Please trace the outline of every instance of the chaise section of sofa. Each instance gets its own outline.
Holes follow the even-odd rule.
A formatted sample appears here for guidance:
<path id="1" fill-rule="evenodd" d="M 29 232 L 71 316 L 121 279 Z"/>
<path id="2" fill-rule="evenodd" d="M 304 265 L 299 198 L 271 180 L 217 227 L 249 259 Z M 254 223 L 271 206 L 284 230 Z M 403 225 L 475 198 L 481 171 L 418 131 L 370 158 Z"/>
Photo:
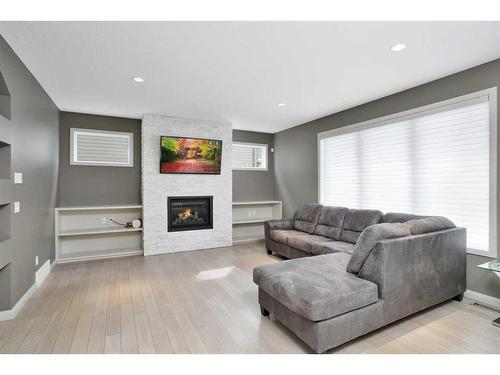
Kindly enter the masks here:
<path id="1" fill-rule="evenodd" d="M 266 267 L 257 267 L 254 272 L 254 282 L 259 285 L 259 302 L 264 316 L 268 311 L 317 352 L 322 352 L 368 332 L 381 326 L 383 319 L 382 303 L 378 297 L 378 288 L 375 283 L 359 278 L 345 271 L 350 255 L 345 253 L 332 254 L 285 261 Z"/>
<path id="2" fill-rule="evenodd" d="M 447 218 L 434 216 L 430 217 L 401 213 L 382 213 L 376 210 L 352 210 L 341 207 L 321 207 L 314 233 L 306 233 L 294 227 L 294 219 L 266 223 L 266 249 L 294 259 L 254 268 L 254 282 L 259 286 L 259 301 L 263 315 L 271 314 L 300 338 L 316 352 L 322 352 L 412 314 L 452 298 L 461 299 L 465 290 L 465 265 L 466 233 L 464 228 L 458 228 Z M 320 247 L 325 249 L 326 254 L 317 256 Z"/>

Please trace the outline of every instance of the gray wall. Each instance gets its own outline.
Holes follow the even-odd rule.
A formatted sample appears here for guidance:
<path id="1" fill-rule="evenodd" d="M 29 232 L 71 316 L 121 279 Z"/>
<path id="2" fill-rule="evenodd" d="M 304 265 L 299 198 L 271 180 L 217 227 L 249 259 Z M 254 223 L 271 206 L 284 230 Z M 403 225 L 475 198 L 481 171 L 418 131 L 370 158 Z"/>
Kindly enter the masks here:
<path id="1" fill-rule="evenodd" d="M 270 152 L 273 145 L 273 134 L 234 130 L 233 133 L 233 141 L 268 144 L 268 171 L 233 171 L 233 201 L 273 200 L 274 194 L 274 154 Z"/>
<path id="2" fill-rule="evenodd" d="M 285 216 L 290 216 L 298 205 L 309 202 L 317 202 L 318 198 L 317 134 L 324 131 L 411 109 L 417 107 L 496 86 L 500 86 L 500 59 L 426 84 L 349 109 L 278 133 L 274 135 L 275 157 L 275 198 L 283 201 Z M 474 266 L 489 259 L 468 254 L 468 288 L 478 292 L 500 298 L 500 281 L 491 273 L 478 269 Z"/>
<path id="3" fill-rule="evenodd" d="M 59 179 L 58 206 L 141 203 L 140 176 L 141 171 L 140 160 L 141 151 L 140 146 L 141 141 L 140 120 L 134 119 L 66 112 L 60 112 L 59 168 Z M 112 167 L 74 166 L 69 165 L 69 151 L 70 145 L 69 132 L 71 127 L 116 131 L 134 132 L 134 168 Z M 233 141 L 261 143 L 269 145 L 269 165 L 267 172 L 255 171 L 233 171 L 233 201 L 272 200 L 274 195 L 274 155 L 270 150 L 273 145 L 273 134 L 233 130 Z"/>
<path id="4" fill-rule="evenodd" d="M 60 121 L 59 162 L 59 179 L 58 206 L 71 206 L 102 205 L 123 204 L 141 204 L 140 180 L 141 176 L 141 120 L 133 119 L 65 112 L 60 112 Z M 70 149 L 70 128 L 80 128 L 115 131 L 134 132 L 134 167 L 112 167 L 92 166 L 70 165 L 69 153 Z"/>
<path id="5" fill-rule="evenodd" d="M 0 140 L 8 139 L 11 144 L 11 179 L 14 172 L 22 172 L 24 176 L 24 184 L 13 186 L 13 201 L 21 201 L 21 213 L 11 215 L 11 234 L 12 258 L 9 271 L 11 290 L 9 304 L 11 308 L 33 284 L 35 280 L 35 256 L 39 256 L 39 268 L 49 259 L 54 259 L 54 210 L 56 198 L 58 167 L 58 131 L 59 113 L 58 109 L 39 84 L 0 35 L 0 68 L 9 89 L 12 100 L 11 122 L 1 116 L 0 123 Z M 2 284 L 10 281 L 1 279 Z"/>

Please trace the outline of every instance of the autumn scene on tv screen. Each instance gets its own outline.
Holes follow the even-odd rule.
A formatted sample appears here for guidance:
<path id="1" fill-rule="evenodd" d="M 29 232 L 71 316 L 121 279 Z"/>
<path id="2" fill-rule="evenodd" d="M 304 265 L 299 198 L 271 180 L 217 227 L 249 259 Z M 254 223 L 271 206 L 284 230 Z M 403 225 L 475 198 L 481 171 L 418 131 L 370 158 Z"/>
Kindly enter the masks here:
<path id="1" fill-rule="evenodd" d="M 161 143 L 160 173 L 213 174 L 220 174 L 222 150 L 222 141 L 215 140 L 175 137 L 161 136 Z"/>

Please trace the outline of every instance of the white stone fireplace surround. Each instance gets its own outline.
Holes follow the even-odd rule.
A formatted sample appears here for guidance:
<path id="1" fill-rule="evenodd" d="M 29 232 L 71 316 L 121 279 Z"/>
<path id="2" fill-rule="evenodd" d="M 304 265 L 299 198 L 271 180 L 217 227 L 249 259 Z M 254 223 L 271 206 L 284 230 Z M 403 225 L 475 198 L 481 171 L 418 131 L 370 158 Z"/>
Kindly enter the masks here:
<path id="1" fill-rule="evenodd" d="M 196 250 L 218 247 L 231 246 L 232 242 L 232 169 L 231 165 L 232 127 L 230 123 L 171 117 L 167 116 L 148 114 L 143 117 L 142 124 L 142 184 L 144 252 L 144 256 L 167 253 Z M 220 175 L 185 174 L 160 174 L 160 139 L 161 135 L 185 137 L 215 139 L 222 140 L 222 163 Z M 167 200 L 168 196 L 213 196 L 213 229 L 206 229 L 190 231 L 167 232 Z"/>

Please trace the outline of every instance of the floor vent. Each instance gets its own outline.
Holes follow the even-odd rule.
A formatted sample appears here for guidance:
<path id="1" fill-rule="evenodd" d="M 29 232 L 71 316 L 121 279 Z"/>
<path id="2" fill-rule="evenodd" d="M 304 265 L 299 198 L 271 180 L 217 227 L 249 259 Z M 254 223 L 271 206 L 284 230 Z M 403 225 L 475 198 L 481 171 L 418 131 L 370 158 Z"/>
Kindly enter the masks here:
<path id="1" fill-rule="evenodd" d="M 487 305 L 481 303 L 475 302 L 474 302 L 470 305 L 477 307 L 484 309 L 485 309 L 492 312 L 499 313 L 500 315 L 500 309 Z"/>

